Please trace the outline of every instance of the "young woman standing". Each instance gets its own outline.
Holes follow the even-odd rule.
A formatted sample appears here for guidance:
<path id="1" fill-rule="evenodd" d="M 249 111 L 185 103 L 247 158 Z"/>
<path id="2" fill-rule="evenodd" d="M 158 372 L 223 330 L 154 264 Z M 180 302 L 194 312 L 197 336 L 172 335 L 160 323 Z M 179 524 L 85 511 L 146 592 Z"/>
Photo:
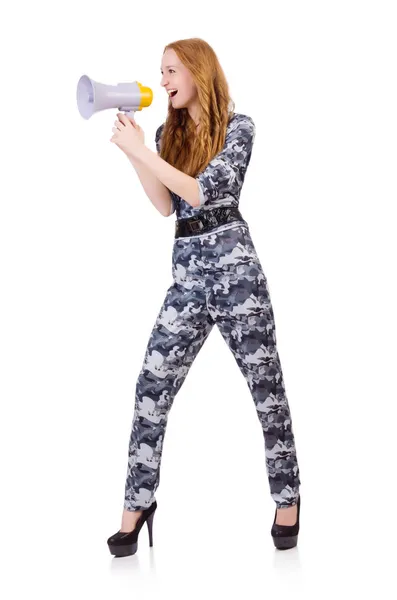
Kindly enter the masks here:
<path id="1" fill-rule="evenodd" d="M 297 545 L 300 504 L 300 477 L 290 413 L 276 341 L 274 316 L 267 282 L 248 227 L 238 208 L 240 195 L 252 151 L 255 135 L 255 124 L 250 116 L 232 111 L 227 81 L 213 49 L 204 40 L 194 38 L 171 43 L 165 47 L 161 65 L 162 85 L 169 96 L 167 120 L 156 131 L 156 154 L 145 146 L 142 128 L 119 112 L 112 140 L 126 153 L 137 172 L 145 191 L 158 210 L 166 217 L 176 212 L 175 235 L 172 258 L 173 283 L 167 291 L 151 333 L 136 386 L 135 405 L 130 441 L 121 530 L 108 539 L 109 551 L 118 557 L 136 553 L 139 530 L 147 523 L 151 546 L 153 518 L 157 505 L 154 495 L 159 484 L 162 450 L 168 415 L 174 399 L 182 385 L 194 360 L 215 323 L 220 330 L 249 386 L 263 431 L 267 472 L 271 495 L 277 505 L 271 532 L 275 546 L 281 550 Z"/>

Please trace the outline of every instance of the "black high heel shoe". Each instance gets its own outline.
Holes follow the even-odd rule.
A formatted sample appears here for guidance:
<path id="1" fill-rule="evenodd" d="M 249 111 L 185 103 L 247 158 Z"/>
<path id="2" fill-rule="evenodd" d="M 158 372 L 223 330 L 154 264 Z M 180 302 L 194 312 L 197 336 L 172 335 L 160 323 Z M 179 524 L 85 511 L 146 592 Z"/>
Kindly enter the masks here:
<path id="1" fill-rule="evenodd" d="M 154 514 L 157 507 L 157 503 L 155 500 L 148 508 L 143 510 L 137 521 L 134 529 L 129 532 L 125 532 L 119 531 L 107 539 L 108 546 L 111 554 L 117 557 L 123 557 L 135 554 L 138 548 L 138 536 L 141 529 L 145 522 L 147 523 L 149 538 L 149 546 L 153 547 L 153 535 L 152 531 Z"/>
<path id="2" fill-rule="evenodd" d="M 301 501 L 300 494 L 297 503 L 297 519 L 295 525 L 284 525 L 276 524 L 277 510 L 276 507 L 275 515 L 271 531 L 271 533 L 275 547 L 281 550 L 289 549 L 296 546 L 298 537 L 299 529 L 300 499 Z"/>

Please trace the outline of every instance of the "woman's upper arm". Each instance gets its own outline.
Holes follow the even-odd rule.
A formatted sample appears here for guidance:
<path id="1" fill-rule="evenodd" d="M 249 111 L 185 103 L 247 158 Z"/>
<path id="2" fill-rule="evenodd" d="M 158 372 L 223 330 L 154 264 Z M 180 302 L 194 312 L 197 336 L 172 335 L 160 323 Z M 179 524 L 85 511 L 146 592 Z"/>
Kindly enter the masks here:
<path id="1" fill-rule="evenodd" d="M 235 124 L 233 123 L 230 130 L 226 136 L 224 148 L 210 161 L 204 171 L 198 174 L 195 179 L 198 181 L 199 189 L 200 205 L 206 204 L 224 195 L 231 195 L 237 198 L 239 197 L 248 165 L 250 161 L 256 130 L 253 119 L 247 115 L 243 115 Z"/>

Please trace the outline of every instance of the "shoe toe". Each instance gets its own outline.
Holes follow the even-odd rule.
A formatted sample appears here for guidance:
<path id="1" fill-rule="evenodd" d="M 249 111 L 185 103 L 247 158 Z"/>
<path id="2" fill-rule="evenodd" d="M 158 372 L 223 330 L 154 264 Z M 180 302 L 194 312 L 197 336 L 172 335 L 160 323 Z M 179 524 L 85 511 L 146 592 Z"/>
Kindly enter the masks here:
<path id="1" fill-rule="evenodd" d="M 107 543 L 113 544 L 117 542 L 120 538 L 121 537 L 120 532 L 119 530 L 118 532 L 117 532 L 108 538 Z"/>

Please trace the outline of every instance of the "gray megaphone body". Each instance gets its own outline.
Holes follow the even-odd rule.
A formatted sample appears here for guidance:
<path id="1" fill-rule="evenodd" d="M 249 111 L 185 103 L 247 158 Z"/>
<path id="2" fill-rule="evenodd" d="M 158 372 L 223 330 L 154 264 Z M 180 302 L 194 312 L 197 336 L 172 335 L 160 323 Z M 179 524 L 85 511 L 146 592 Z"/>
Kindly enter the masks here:
<path id="1" fill-rule="evenodd" d="M 141 85 L 138 81 L 123 83 L 119 83 L 116 85 L 110 85 L 99 83 L 91 79 L 87 75 L 83 75 L 79 80 L 77 87 L 77 103 L 80 114 L 84 119 L 88 119 L 96 112 L 107 109 L 117 108 L 121 111 L 125 111 L 127 116 L 134 118 L 135 112 L 140 110 L 144 107 L 150 106 L 153 98 L 153 93 L 151 89 Z"/>

